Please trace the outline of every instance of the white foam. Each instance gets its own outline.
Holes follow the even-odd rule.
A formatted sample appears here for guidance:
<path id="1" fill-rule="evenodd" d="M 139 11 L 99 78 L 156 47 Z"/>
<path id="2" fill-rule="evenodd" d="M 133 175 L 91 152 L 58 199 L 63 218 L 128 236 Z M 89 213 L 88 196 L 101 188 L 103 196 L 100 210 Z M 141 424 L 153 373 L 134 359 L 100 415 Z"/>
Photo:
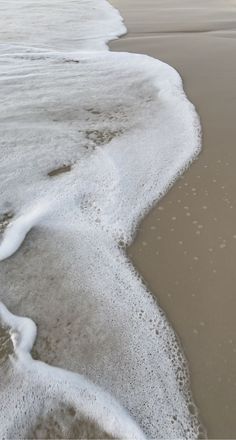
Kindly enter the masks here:
<path id="1" fill-rule="evenodd" d="M 7 227 L 0 249 L 1 258 L 15 251 L 30 228 L 35 226 L 15 256 L 1 263 L 0 270 L 3 302 L 20 314 L 30 316 L 39 326 L 39 336 L 36 348 L 47 363 L 78 372 L 115 397 L 130 412 L 147 436 L 154 438 L 196 438 L 199 431 L 197 412 L 192 415 L 192 401 L 186 364 L 173 332 L 168 323 L 121 249 L 132 240 L 137 224 L 150 207 L 165 193 L 178 176 L 200 151 L 200 124 L 194 108 L 184 94 L 180 77 L 170 66 L 146 56 L 117 53 L 101 50 L 102 44 L 120 29 L 121 20 L 106 2 L 99 3 L 116 22 L 116 27 L 108 16 L 100 42 L 86 38 L 90 31 L 96 37 L 103 19 L 98 13 L 98 2 L 88 1 L 96 8 L 93 13 L 85 1 L 63 3 L 63 17 L 77 13 L 86 24 L 78 32 L 81 50 L 76 52 L 59 52 L 64 47 L 74 48 L 70 32 L 63 34 L 63 47 L 59 38 L 62 15 L 55 14 L 55 41 L 49 40 L 49 33 L 31 36 L 28 21 L 23 25 L 23 1 L 17 1 L 17 16 L 21 17 L 14 31 L 19 37 L 15 45 L 10 45 L 13 33 L 7 37 L 0 56 L 1 69 L 2 101 L 1 121 L 5 131 L 1 132 L 0 169 L 0 214 L 9 210 L 15 212 L 16 221 Z M 52 178 L 48 177 L 48 172 L 64 164 L 71 164 L 71 171 Z M 27 217 L 39 204 L 51 207 L 43 217 Z M 46 11 L 46 4 L 42 2 L 40 8 L 30 9 L 32 27 L 37 15 Z M 46 380 L 43 393 L 47 393 L 46 367 L 36 375 L 41 384 Z M 22 411 L 17 413 L 18 420 L 27 425 Z M 14 400 L 18 397 L 8 383 Z M 95 12 L 98 28 L 91 16 Z M 62 7 L 60 0 L 53 4 Z M 32 387 L 35 379 L 30 375 Z M 87 11 L 86 21 L 82 16 Z"/>
<path id="2" fill-rule="evenodd" d="M 75 412 L 78 412 L 78 419 L 82 416 L 88 420 L 95 422 L 104 431 L 116 438 L 145 439 L 141 431 L 125 410 L 109 395 L 81 376 L 53 367 L 32 359 L 29 352 L 32 348 L 36 335 L 36 327 L 32 320 L 15 316 L 8 311 L 4 305 L 0 303 L 0 321 L 2 326 L 9 328 L 14 346 L 14 355 L 11 355 L 11 362 L 12 374 L 9 381 L 9 375 L 3 379 L 4 385 L 1 396 L 6 404 L 1 406 L 0 419 L 0 432 L 1 438 L 13 438 L 26 437 L 37 422 L 42 412 L 42 406 L 44 406 L 44 416 L 53 410 L 52 401 L 73 407 Z M 28 422 L 22 425 L 22 413 Z M 14 392 L 12 392 L 12 388 L 17 390 L 17 400 Z M 10 418 L 9 409 L 12 405 Z M 8 387 L 10 381 L 10 394 Z"/>
<path id="3" fill-rule="evenodd" d="M 24 240 L 28 232 L 43 218 L 50 209 L 45 202 L 36 206 L 28 212 L 14 220 L 8 227 L 5 233 L 2 241 L 0 245 L 0 261 L 6 259 L 16 252 Z"/>
<path id="4" fill-rule="evenodd" d="M 36 47 L 62 50 L 107 50 L 106 44 L 109 40 L 114 39 L 125 33 L 126 29 L 118 12 L 106 0 L 81 0 L 77 1 L 69 0 L 41 0 L 36 4 L 30 0 L 2 0 L 0 6 L 0 40 L 2 45 L 5 41 L 8 45 L 12 43 L 18 45 L 25 44 L 29 47 Z"/>

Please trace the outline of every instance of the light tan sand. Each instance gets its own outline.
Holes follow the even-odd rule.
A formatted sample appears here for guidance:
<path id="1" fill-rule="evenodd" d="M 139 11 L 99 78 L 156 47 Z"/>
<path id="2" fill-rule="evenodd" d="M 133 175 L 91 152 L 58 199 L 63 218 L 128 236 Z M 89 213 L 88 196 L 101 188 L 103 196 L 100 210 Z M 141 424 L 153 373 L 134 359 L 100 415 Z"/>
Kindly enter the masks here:
<path id="1" fill-rule="evenodd" d="M 236 2 L 228 0 L 111 0 L 112 4 L 120 10 L 129 31 L 127 36 L 111 44 L 112 50 L 118 50 L 149 54 L 168 63 L 177 69 L 183 78 L 186 92 L 201 116 L 204 137 L 203 152 L 197 161 L 142 223 L 135 242 L 129 251 L 134 263 L 165 311 L 180 337 L 190 365 L 194 395 L 210 438 L 236 438 L 236 274 L 236 206 L 235 202 L 236 190 L 236 23 Z"/>

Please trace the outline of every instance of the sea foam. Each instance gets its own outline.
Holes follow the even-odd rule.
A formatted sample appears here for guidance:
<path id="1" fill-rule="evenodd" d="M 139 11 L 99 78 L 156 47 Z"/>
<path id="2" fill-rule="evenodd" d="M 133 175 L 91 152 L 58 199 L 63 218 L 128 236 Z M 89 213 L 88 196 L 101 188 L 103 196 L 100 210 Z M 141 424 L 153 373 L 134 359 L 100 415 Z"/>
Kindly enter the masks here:
<path id="1" fill-rule="evenodd" d="M 81 376 L 58 368 L 53 367 L 32 359 L 29 352 L 32 348 L 36 335 L 36 327 L 33 321 L 27 318 L 16 317 L 8 311 L 4 305 L 0 303 L 0 317 L 1 325 L 10 330 L 14 348 L 14 355 L 11 355 L 8 367 L 8 373 L 1 378 L 1 385 L 3 389 L 1 396 L 5 404 L 1 407 L 0 420 L 0 430 L 2 438 L 19 438 L 19 434 L 27 439 L 31 429 L 33 429 L 40 417 L 45 417 L 60 403 L 73 409 L 77 419 L 84 418 L 95 423 L 113 438 L 123 438 L 144 439 L 142 432 L 120 405 L 109 395 Z M 11 406 L 15 409 L 9 418 L 9 410 Z M 21 419 L 23 412 L 25 421 Z M 17 392 L 17 400 L 15 395 Z"/>
<path id="2" fill-rule="evenodd" d="M 125 31 L 119 14 L 104 1 L 42 2 L 34 7 L 24 0 L 2 3 L 0 25 L 6 17 L 9 24 L 7 32 L 0 26 L 1 45 L 1 120 L 0 183 L 1 190 L 0 213 L 14 212 L 13 220 L 3 233 L 0 246 L 0 259 L 13 256 L 0 263 L 1 300 L 16 314 L 29 317 L 38 324 L 39 334 L 35 350 L 46 363 L 87 376 L 77 380 L 86 387 L 95 386 L 99 402 L 106 406 L 107 426 L 115 410 L 115 398 L 126 408 L 149 438 L 197 438 L 200 429 L 196 409 L 192 401 L 186 362 L 170 325 L 125 255 L 124 248 L 133 238 L 138 222 L 156 201 L 160 198 L 200 151 L 200 124 L 195 110 L 184 94 L 180 76 L 170 66 L 146 56 L 108 52 L 104 43 Z M 51 394 L 48 377 L 54 369 L 43 363 L 39 369 L 29 356 L 24 358 L 24 368 L 29 372 L 29 384 L 22 386 L 22 357 L 15 357 L 11 367 L 14 373 L 4 390 L 0 404 L 2 413 L 8 408 L 16 415 L 17 425 L 13 428 L 6 416 L 1 427 L 4 434 L 17 431 L 21 438 L 30 426 L 30 413 L 43 405 L 48 410 L 61 399 L 62 394 Z M 72 403 L 85 414 L 88 408 L 83 401 L 78 384 Z M 115 436 L 130 436 L 131 417 L 127 418 L 126 431 L 112 431 Z M 69 172 L 51 177 L 50 171 L 69 165 Z M 51 30 L 47 23 L 54 10 L 55 14 Z M 31 31 L 37 20 L 37 33 Z M 25 392 L 33 389 L 34 398 Z M 99 420 L 95 408 L 94 419 Z M 23 394 L 27 397 L 21 405 Z M 23 246 L 19 247 L 27 234 Z"/>

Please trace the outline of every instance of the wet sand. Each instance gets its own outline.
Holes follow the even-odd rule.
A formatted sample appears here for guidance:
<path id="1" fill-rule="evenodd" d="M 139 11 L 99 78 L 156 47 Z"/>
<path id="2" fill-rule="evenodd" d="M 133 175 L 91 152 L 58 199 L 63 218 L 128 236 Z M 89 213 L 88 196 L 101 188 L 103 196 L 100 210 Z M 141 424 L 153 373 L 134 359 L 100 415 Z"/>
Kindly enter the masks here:
<path id="1" fill-rule="evenodd" d="M 78 417 L 78 415 L 73 407 L 69 407 L 60 402 L 55 409 L 41 419 L 39 418 L 36 425 L 28 432 L 27 439 L 104 439 L 112 439 L 113 437 L 104 431 L 100 429 L 98 425 L 92 421 L 87 419 L 82 416 Z M 9 361 L 9 356 L 13 354 L 14 350 L 12 341 L 8 330 L 2 327 L 0 322 L 0 372 L 3 377 L 7 374 L 11 375 L 11 371 Z"/>
<path id="2" fill-rule="evenodd" d="M 112 439 L 113 437 L 100 429 L 96 423 L 82 417 L 78 418 L 76 412 L 73 407 L 69 407 L 61 405 L 49 414 L 43 417 L 37 421 L 37 425 L 28 433 L 27 438 L 32 440 L 39 439 L 58 439 L 72 439 L 76 440 L 81 439 L 85 440 L 94 439 L 99 440 Z"/>
<path id="3" fill-rule="evenodd" d="M 236 208 L 235 204 L 236 184 L 235 174 L 236 164 L 236 124 L 235 120 L 236 100 L 236 5 L 234 1 L 212 0 L 165 0 L 111 0 L 112 4 L 120 10 L 128 29 L 128 34 L 110 45 L 112 50 L 144 53 L 160 59 L 176 68 L 183 78 L 185 90 L 200 114 L 203 131 L 203 150 L 199 158 L 141 224 L 135 242 L 128 251 L 134 263 L 169 318 L 180 338 L 190 366 L 193 393 L 201 413 L 201 418 L 207 429 L 209 438 L 236 438 L 236 419 L 235 415 L 236 393 L 236 325 L 235 321 L 236 299 L 235 291 L 236 281 L 235 261 L 236 257 Z"/>
<path id="4" fill-rule="evenodd" d="M 0 322 L 0 367 L 6 364 L 8 360 L 9 355 L 13 353 L 13 346 L 12 341 L 10 335 L 8 331 L 2 327 Z"/>

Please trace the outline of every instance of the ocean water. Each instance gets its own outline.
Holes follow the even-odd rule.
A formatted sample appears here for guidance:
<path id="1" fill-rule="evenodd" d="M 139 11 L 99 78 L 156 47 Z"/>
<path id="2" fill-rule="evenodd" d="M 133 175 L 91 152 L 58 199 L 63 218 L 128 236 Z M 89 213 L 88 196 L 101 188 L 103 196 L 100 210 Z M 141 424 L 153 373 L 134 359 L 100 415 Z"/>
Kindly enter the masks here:
<path id="1" fill-rule="evenodd" d="M 132 241 L 139 221 L 199 153 L 201 145 L 200 124 L 194 108 L 184 94 L 180 76 L 169 66 L 148 56 L 109 52 L 106 43 L 124 33 L 125 28 L 118 12 L 104 0 L 36 1 L 11 0 L 2 2 L 0 8 L 1 121 L 0 180 L 0 232 L 1 326 L 11 338 L 13 347 L 7 360 L 0 364 L 0 435 L 5 438 L 46 437 L 70 436 L 70 429 L 76 425 L 76 437 L 83 436 L 84 423 L 90 422 L 96 426 L 97 437 L 136 438 L 197 438 L 202 432 L 196 408 L 192 400 L 187 365 L 176 337 L 168 322 L 125 254 L 125 247 Z"/>

